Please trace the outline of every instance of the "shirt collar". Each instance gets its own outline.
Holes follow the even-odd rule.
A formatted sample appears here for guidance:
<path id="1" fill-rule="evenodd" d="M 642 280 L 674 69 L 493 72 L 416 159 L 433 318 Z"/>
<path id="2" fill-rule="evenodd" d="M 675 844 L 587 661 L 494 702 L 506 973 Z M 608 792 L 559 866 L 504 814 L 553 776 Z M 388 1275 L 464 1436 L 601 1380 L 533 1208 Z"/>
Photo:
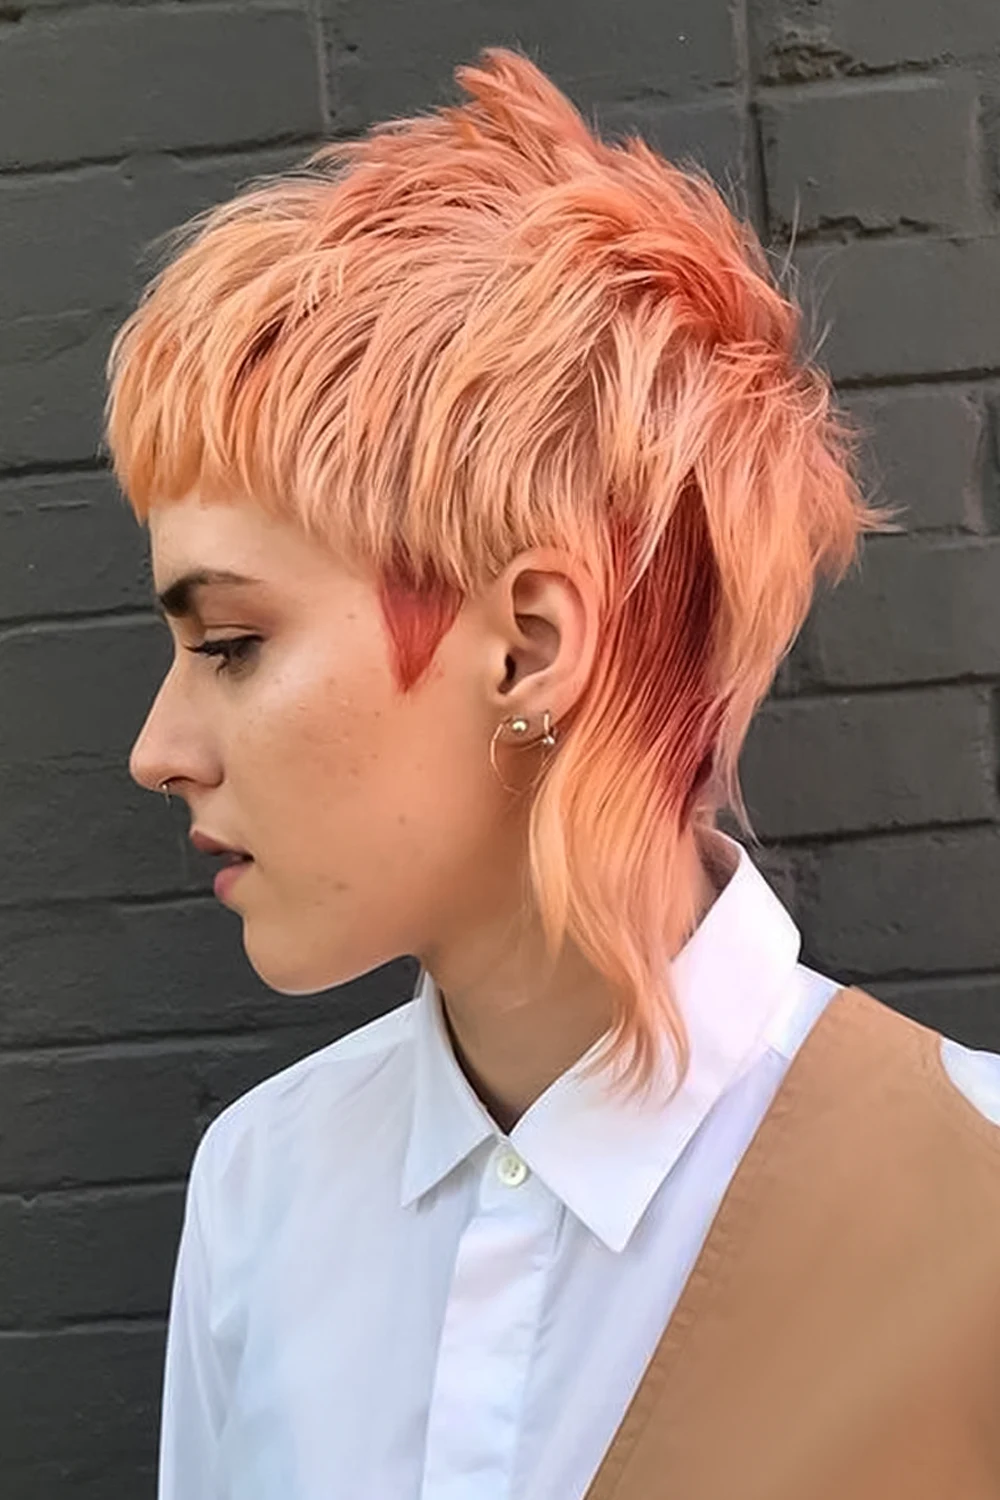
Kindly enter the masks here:
<path id="1" fill-rule="evenodd" d="M 757 1055 L 768 1027 L 787 998 L 788 983 L 798 961 L 801 939 L 794 922 L 741 845 L 718 831 L 713 836 L 728 846 L 735 871 L 671 966 L 675 997 L 690 1040 L 690 1067 L 680 1087 L 665 1104 L 661 1093 L 646 1100 L 609 1093 L 606 1074 L 582 1075 L 598 1044 L 550 1085 L 513 1128 L 509 1139 L 531 1169 L 586 1226 L 613 1251 L 623 1250 L 652 1197 L 711 1108 Z M 427 970 L 423 970 L 415 994 L 414 1109 L 403 1178 L 402 1202 L 407 1206 L 439 1182 L 484 1141 L 500 1133 L 457 1064 L 441 1012 L 439 991 Z M 665 1035 L 657 1083 L 671 1079 L 672 1055 Z"/>
<path id="2" fill-rule="evenodd" d="M 429 971 L 421 969 L 414 998 L 414 1096 L 412 1120 L 403 1174 L 402 1201 L 404 1208 L 440 1182 L 483 1141 L 498 1134 L 498 1128 L 471 1087 L 457 1063 L 442 1013 L 439 991 Z"/>

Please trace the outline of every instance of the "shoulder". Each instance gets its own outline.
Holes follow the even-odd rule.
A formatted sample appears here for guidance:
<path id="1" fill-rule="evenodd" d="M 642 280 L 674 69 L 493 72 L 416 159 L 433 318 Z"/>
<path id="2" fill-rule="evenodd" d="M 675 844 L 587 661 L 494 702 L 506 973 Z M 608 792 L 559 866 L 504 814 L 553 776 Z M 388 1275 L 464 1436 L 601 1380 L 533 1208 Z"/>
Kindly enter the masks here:
<path id="1" fill-rule="evenodd" d="M 936 1077 L 943 1082 L 953 1101 L 965 1101 L 988 1126 L 1000 1127 L 1000 1055 L 989 1051 L 970 1048 L 943 1034 L 934 1027 L 909 1015 L 905 1008 L 890 1004 L 866 990 L 854 988 L 854 992 L 872 1012 L 881 1015 L 883 1027 L 888 1023 L 899 1032 L 908 1031 L 915 1036 L 923 1036 L 923 1053 L 934 1057 Z M 996 1134 L 996 1144 L 1000 1148 L 1000 1133 Z"/>
<path id="2" fill-rule="evenodd" d="M 216 1196 L 224 1184 L 249 1188 L 266 1163 L 284 1156 L 284 1149 L 294 1142 L 299 1149 L 344 1135 L 359 1112 L 377 1115 L 385 1094 L 397 1099 L 411 1071 L 412 1000 L 263 1080 L 222 1110 L 204 1132 L 194 1156 L 190 1176 L 192 1192 Z"/>
<path id="3" fill-rule="evenodd" d="M 947 1037 L 940 1037 L 941 1060 L 950 1082 L 982 1116 L 994 1125 L 1000 1127 L 1000 1055 L 991 1052 L 971 1049 Z"/>
<path id="4" fill-rule="evenodd" d="M 924 1051 L 934 1058 L 936 1076 L 943 1081 L 953 1101 L 961 1100 L 970 1105 L 979 1117 L 991 1126 L 1000 1126 L 1000 1055 L 989 1051 L 973 1049 L 940 1032 L 932 1025 L 912 1017 L 905 1006 L 897 1007 L 864 990 L 856 991 L 870 1007 L 874 1007 L 897 1028 L 922 1035 Z M 1000 1132 L 995 1141 L 1000 1147 Z"/>
<path id="5" fill-rule="evenodd" d="M 1000 1127 L 1000 1054 L 970 1048 L 919 1023 L 867 991 L 859 991 L 886 1017 L 905 1027 L 916 1027 L 934 1036 L 944 1074 L 951 1086 L 990 1124 Z M 788 1000 L 776 1017 L 769 1036 L 771 1046 L 789 1061 L 805 1040 L 827 1007 L 840 991 L 851 987 L 798 963 L 789 991 Z"/>

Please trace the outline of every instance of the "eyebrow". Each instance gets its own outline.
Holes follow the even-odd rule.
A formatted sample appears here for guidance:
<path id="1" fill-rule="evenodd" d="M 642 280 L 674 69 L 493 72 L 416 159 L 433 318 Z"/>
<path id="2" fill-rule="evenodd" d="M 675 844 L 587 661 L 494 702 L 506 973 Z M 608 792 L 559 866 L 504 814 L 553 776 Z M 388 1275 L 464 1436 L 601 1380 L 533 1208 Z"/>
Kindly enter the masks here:
<path id="1" fill-rule="evenodd" d="M 257 584 L 261 580 L 225 570 L 197 569 L 181 575 L 155 596 L 160 613 L 176 619 L 191 618 L 197 611 L 197 592 L 203 588 L 215 585 L 233 586 Z"/>

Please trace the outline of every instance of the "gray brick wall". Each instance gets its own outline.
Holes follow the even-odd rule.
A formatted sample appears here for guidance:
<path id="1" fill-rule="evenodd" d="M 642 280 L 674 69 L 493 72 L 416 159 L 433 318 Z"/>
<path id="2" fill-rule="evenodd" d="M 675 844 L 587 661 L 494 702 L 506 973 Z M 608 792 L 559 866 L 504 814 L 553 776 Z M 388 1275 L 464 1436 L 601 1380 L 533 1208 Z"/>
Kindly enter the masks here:
<path id="1" fill-rule="evenodd" d="M 166 657 L 150 613 L 144 542 L 96 458 L 107 343 L 144 277 L 143 248 L 154 235 L 324 137 L 449 97 L 451 68 L 491 41 L 523 43 L 609 132 L 635 127 L 667 153 L 702 159 L 783 256 L 791 238 L 811 318 L 846 403 L 867 428 L 866 467 L 872 492 L 906 506 L 904 534 L 871 541 L 858 572 L 817 606 L 749 740 L 744 776 L 767 867 L 803 926 L 807 959 L 969 1043 L 1000 1049 L 1000 831 L 997 740 L 1000 669 L 1000 13 L 996 0 L 557 0 L 132 0 L 20 0 L 0 6 L 0 1492 L 9 1500 L 141 1500 L 152 1495 L 163 1324 L 186 1170 L 201 1128 L 250 1083 L 404 998 L 415 970 L 403 961 L 321 1000 L 269 996 L 240 955 L 238 925 L 207 896 L 207 869 L 185 846 L 183 818 L 128 783 L 126 753 Z"/>

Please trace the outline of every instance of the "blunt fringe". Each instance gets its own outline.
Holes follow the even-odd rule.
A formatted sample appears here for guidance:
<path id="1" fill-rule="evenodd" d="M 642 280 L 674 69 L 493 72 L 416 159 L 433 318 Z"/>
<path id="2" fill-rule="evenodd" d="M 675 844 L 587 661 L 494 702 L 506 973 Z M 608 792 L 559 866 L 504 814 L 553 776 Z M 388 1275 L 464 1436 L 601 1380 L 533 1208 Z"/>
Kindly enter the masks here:
<path id="1" fill-rule="evenodd" d="M 639 138 L 605 143 L 529 58 L 494 47 L 455 72 L 466 102 L 375 126 L 364 138 L 326 145 L 299 168 L 257 182 L 175 234 L 168 259 L 117 336 L 110 356 L 106 435 L 117 476 L 137 515 L 198 488 L 218 498 L 249 496 L 289 517 L 377 581 L 400 692 L 415 689 L 462 604 L 526 547 L 559 545 L 585 561 L 598 586 L 603 623 L 594 675 L 531 794 L 529 880 L 552 957 L 567 933 L 606 977 L 617 999 L 614 1025 L 597 1065 L 617 1064 L 616 1086 L 647 1088 L 664 1028 L 681 1077 L 688 1048 L 670 977 L 670 956 L 696 920 L 680 857 L 684 845 L 726 807 L 752 833 L 737 774 L 749 723 L 806 617 L 820 575 L 837 582 L 855 558 L 861 532 L 888 528 L 883 514 L 865 505 L 855 479 L 855 437 L 834 406 L 829 378 L 800 347 L 802 313 L 780 287 L 753 229 L 735 214 L 704 171 L 669 164 Z"/>

